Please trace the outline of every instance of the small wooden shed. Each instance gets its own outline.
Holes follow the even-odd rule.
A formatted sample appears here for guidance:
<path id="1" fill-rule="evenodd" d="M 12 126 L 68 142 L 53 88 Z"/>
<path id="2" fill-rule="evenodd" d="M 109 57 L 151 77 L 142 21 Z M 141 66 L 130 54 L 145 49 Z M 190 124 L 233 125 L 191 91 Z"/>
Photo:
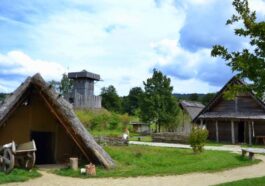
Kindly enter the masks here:
<path id="1" fill-rule="evenodd" d="M 149 123 L 137 122 L 130 122 L 130 125 L 132 125 L 134 132 L 140 133 L 143 134 L 150 134 L 151 130 L 150 125 Z"/>
<path id="2" fill-rule="evenodd" d="M 192 121 L 202 110 L 205 106 L 202 103 L 194 101 L 193 101 L 184 100 L 180 101 L 179 105 L 182 111 L 183 117 L 182 115 L 182 120 L 179 126 L 178 125 L 177 131 L 180 135 L 181 134 L 188 136 L 190 134 L 192 126 Z"/>
<path id="3" fill-rule="evenodd" d="M 63 97 L 55 92 L 50 85 L 46 83 L 40 75 L 41 74 L 37 74 L 32 77 L 27 78 L 10 96 L 8 96 L 0 106 L 0 144 L 8 143 L 14 140 L 17 144 L 26 142 L 34 139 L 37 147 L 36 162 L 38 164 L 45 164 L 62 163 L 68 160 L 69 157 L 76 156 L 97 164 L 101 164 L 107 168 L 111 168 L 115 165 L 110 156 L 106 153 L 102 147 L 98 145 L 76 116 L 71 104 L 66 101 Z"/>
<path id="4" fill-rule="evenodd" d="M 248 92 L 240 93 L 232 100 L 228 100 L 224 98 L 224 93 L 230 85 L 237 84 L 242 85 L 246 84 L 241 80 L 234 76 L 217 94 L 209 104 L 195 117 L 193 121 L 201 125 L 206 125 L 209 132 L 209 139 L 213 140 L 232 143 L 232 144 L 239 143 L 247 143 L 252 144 L 254 141 L 259 143 L 260 139 L 265 139 L 265 105 L 263 101 L 256 97 L 254 93 L 250 91 Z"/>

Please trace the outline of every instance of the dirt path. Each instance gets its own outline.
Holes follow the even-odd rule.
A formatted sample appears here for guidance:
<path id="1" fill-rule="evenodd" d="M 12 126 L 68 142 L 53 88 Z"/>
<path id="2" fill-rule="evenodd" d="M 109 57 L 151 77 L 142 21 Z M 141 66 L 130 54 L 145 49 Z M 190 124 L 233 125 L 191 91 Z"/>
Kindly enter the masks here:
<path id="1" fill-rule="evenodd" d="M 257 158 L 262 160 L 262 162 L 258 164 L 246 167 L 237 168 L 225 171 L 213 173 L 195 173 L 182 175 L 170 176 L 157 176 L 147 177 L 125 178 L 107 178 L 81 179 L 77 178 L 63 177 L 48 173 L 42 171 L 43 176 L 39 178 L 31 180 L 27 182 L 23 183 L 16 183 L 6 184 L 9 186 L 46 186 L 50 185 L 61 186 L 80 186 L 84 185 L 95 186 L 147 186 L 151 185 L 154 186 L 174 186 L 178 185 L 185 186 L 203 186 L 210 185 L 237 180 L 245 178 L 257 177 L 261 176 L 265 176 L 264 168 L 265 166 L 265 156 L 256 156 Z"/>

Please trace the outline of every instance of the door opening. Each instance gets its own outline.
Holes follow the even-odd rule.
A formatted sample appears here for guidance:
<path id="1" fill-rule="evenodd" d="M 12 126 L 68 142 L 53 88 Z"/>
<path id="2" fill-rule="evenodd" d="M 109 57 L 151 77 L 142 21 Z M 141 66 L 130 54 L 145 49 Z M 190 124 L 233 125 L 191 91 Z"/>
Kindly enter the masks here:
<path id="1" fill-rule="evenodd" d="M 51 132 L 44 132 L 32 131 L 31 134 L 31 140 L 34 140 L 36 144 L 37 151 L 36 152 L 36 164 L 51 164 L 55 163 L 54 158 L 54 138 L 54 134 Z"/>

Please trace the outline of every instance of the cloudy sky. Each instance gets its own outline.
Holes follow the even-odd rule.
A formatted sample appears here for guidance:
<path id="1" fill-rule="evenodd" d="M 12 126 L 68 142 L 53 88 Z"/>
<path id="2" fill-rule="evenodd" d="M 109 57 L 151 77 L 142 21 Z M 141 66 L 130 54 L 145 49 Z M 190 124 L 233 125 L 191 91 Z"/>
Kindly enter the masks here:
<path id="1" fill-rule="evenodd" d="M 114 85 L 120 95 L 126 95 L 131 87 L 142 86 L 142 82 L 152 74 L 152 69 L 157 68 L 170 77 L 174 88 L 174 92 L 183 93 L 199 92 L 203 93 L 217 91 L 233 74 L 222 60 L 210 56 L 211 47 L 215 44 L 222 44 L 234 50 L 247 46 L 247 40 L 235 37 L 231 26 L 225 26 L 226 20 L 232 16 L 233 9 L 231 0 L 124 0 L 60 0 L 53 1 L 34 0 L 13 0 L 1 0 L 0 7 L 0 92 L 11 92 L 28 76 L 40 71 L 46 80 L 59 80 L 64 72 L 86 70 L 100 74 L 103 81 L 98 82 L 95 87 L 98 94 L 103 86 Z M 256 10 L 259 18 L 265 18 L 265 0 L 249 0 L 252 8 Z"/>

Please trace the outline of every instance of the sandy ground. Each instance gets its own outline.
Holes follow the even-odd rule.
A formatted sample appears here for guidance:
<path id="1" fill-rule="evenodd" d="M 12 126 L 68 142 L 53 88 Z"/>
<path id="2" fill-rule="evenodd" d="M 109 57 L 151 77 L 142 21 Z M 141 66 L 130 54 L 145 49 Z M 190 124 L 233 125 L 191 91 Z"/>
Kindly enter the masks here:
<path id="1" fill-rule="evenodd" d="M 168 176 L 137 177 L 135 178 L 95 178 L 85 179 L 65 177 L 59 176 L 49 173 L 42 171 L 41 172 L 43 176 L 39 178 L 35 179 L 22 183 L 16 183 L 6 184 L 9 186 L 46 186 L 50 185 L 61 186 L 84 186 L 82 185 L 91 186 L 153 186 L 203 186 L 210 185 L 237 180 L 245 178 L 250 178 L 254 177 L 265 176 L 264 168 L 265 166 L 265 156 L 257 155 L 256 157 L 262 160 L 262 162 L 258 164 L 246 167 L 237 168 L 225 171 L 212 173 L 194 173 L 182 175 Z"/>

